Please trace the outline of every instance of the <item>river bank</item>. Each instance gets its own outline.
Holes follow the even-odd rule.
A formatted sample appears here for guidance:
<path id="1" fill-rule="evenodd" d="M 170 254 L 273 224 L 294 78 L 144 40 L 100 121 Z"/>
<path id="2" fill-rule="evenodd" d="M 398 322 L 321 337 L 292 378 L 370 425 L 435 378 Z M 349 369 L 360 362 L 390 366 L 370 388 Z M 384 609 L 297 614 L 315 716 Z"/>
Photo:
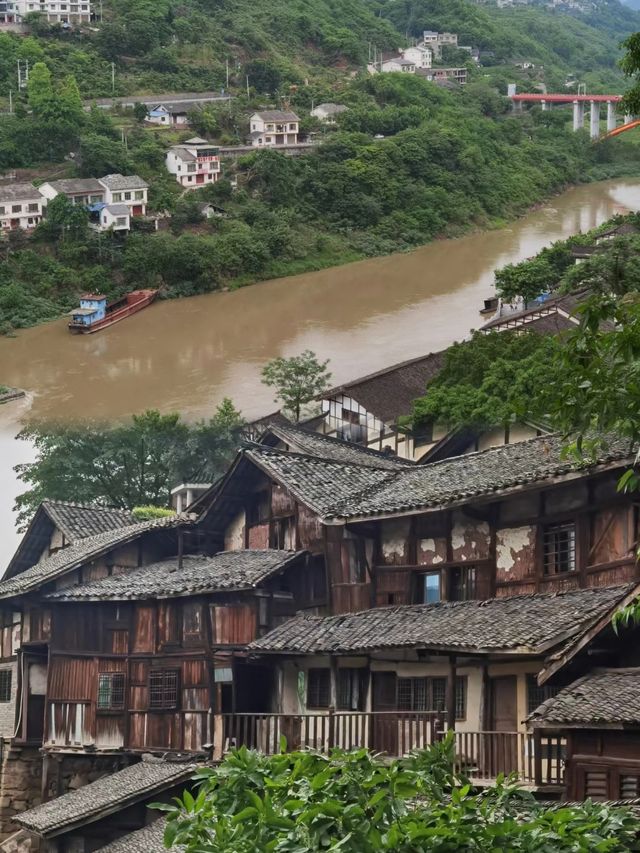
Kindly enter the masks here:
<path id="1" fill-rule="evenodd" d="M 336 384 L 447 346 L 483 322 L 478 312 L 484 298 L 491 294 L 495 268 L 535 255 L 546 244 L 595 227 L 617 214 L 640 209 L 640 179 L 580 185 L 512 223 L 509 227 L 431 243 L 415 251 L 371 259 L 300 276 L 279 279 L 225 293 L 213 293 L 173 302 L 158 302 L 129 320 L 93 336 L 69 336 L 64 319 L 22 331 L 15 338 L 0 338 L 0 374 L 6 384 L 28 389 L 29 397 L 0 408 L 0 545 L 6 556 L 15 544 L 11 507 L 20 487 L 11 469 L 18 461 L 26 461 L 32 449 L 13 439 L 26 420 L 120 419 L 148 408 L 179 412 L 188 419 L 208 417 L 224 396 L 230 397 L 248 420 L 275 410 L 272 394 L 259 380 L 265 361 L 309 349 L 328 360 Z"/>

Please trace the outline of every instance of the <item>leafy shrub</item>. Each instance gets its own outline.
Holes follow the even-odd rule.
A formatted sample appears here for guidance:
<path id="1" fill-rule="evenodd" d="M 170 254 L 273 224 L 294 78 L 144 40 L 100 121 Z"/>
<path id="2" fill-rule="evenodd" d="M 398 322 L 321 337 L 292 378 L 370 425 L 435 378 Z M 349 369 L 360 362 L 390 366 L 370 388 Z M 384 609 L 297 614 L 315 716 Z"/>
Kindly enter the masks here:
<path id="1" fill-rule="evenodd" d="M 495 853 L 511 851 L 567 853 L 594 851 L 613 853 L 639 849 L 637 838 L 640 825 L 629 811 L 595 804 L 557 808 L 539 805 L 530 794 L 500 777 L 494 786 L 478 794 L 453 774 L 453 741 L 448 739 L 424 752 L 388 763 L 364 749 L 347 752 L 335 749 L 329 756 L 310 751 L 267 757 L 245 747 L 232 751 L 218 767 L 199 770 L 195 777 L 199 791 L 195 797 L 187 790 L 173 805 L 155 804 L 151 807 L 167 811 L 166 846 L 180 845 L 185 852 L 229 853 L 335 851 L 342 853 L 371 853 L 388 850 L 397 853 Z"/>

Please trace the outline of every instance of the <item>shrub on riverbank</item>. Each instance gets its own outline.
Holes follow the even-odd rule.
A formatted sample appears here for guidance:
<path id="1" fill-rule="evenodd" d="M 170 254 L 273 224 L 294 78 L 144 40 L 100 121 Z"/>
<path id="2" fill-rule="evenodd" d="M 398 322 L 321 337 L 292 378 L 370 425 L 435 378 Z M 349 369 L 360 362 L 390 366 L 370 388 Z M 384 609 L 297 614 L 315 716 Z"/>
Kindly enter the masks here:
<path id="1" fill-rule="evenodd" d="M 569 853 L 618 853 L 637 849 L 640 824 L 629 810 L 590 803 L 579 806 L 551 807 L 537 803 L 531 795 L 501 779 L 492 787 L 478 794 L 453 769 L 453 742 L 449 739 L 409 758 L 386 762 L 363 749 L 349 752 L 334 750 L 329 757 L 308 751 L 266 757 L 243 747 L 230 753 L 218 768 L 200 770 L 196 776 L 200 786 L 196 797 L 185 791 L 177 805 L 153 804 L 169 814 L 164 843 L 190 853 L 205 850 L 215 853 L 338 851 L 342 853 L 373 853 L 380 850 L 401 853 L 486 853 L 513 851 Z"/>

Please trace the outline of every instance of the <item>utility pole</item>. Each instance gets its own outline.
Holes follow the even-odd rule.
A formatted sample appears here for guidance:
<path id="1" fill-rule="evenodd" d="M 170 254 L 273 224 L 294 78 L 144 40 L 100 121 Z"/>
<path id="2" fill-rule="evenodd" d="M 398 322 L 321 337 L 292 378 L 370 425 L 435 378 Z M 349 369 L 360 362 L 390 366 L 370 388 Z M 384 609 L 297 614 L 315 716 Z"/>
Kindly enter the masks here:
<path id="1" fill-rule="evenodd" d="M 112 94 L 115 94 L 115 62 L 111 62 L 111 72 L 112 90 Z"/>
<path id="2" fill-rule="evenodd" d="M 12 90 L 9 90 L 9 113 L 11 114 L 13 113 L 13 109 L 12 94 L 13 96 Z"/>
<path id="3" fill-rule="evenodd" d="M 229 61 L 227 57 L 226 62 L 226 89 L 228 92 L 229 86 Z"/>
<path id="4" fill-rule="evenodd" d="M 247 74 L 246 79 L 246 89 L 248 99 L 250 97 L 249 82 L 249 77 Z"/>

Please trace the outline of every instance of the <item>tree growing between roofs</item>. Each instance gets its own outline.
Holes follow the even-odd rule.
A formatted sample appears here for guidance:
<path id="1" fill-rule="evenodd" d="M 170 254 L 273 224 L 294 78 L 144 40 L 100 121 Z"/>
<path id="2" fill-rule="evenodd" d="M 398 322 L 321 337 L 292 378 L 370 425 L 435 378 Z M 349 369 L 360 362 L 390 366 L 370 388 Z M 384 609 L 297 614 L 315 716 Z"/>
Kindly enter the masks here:
<path id="1" fill-rule="evenodd" d="M 224 399 L 210 420 L 187 425 L 176 413 L 163 415 L 153 409 L 135 416 L 128 422 L 114 426 L 100 424 L 29 426 L 20 433 L 19 438 L 33 442 L 37 453 L 36 461 L 16 466 L 19 479 L 29 488 L 15 499 L 19 523 L 23 529 L 42 500 L 46 498 L 131 509 L 144 506 L 148 517 L 150 507 L 165 507 L 169 504 L 171 487 L 183 482 L 210 482 L 222 473 L 237 447 L 244 422 L 230 400 Z"/>
<path id="2" fill-rule="evenodd" d="M 310 350 L 306 350 L 299 355 L 288 358 L 278 357 L 267 363 L 262 370 L 262 383 L 276 390 L 275 401 L 282 403 L 285 411 L 293 417 L 295 422 L 299 422 L 303 406 L 309 403 L 328 388 L 331 375 L 327 367 L 329 360 L 319 361 L 315 353 Z"/>

